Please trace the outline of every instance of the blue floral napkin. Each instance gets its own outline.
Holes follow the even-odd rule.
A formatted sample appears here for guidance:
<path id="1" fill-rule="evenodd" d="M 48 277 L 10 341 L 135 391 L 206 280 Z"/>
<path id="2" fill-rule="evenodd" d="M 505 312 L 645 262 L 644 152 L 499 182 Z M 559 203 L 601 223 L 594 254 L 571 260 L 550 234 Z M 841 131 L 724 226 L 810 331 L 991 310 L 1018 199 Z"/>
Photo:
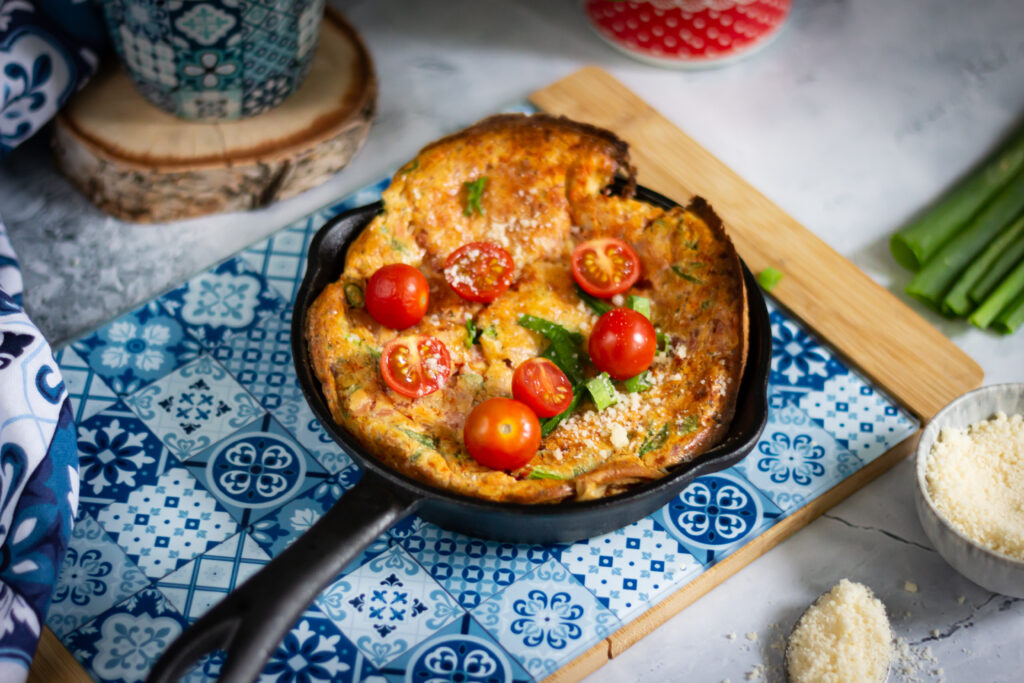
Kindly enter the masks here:
<path id="1" fill-rule="evenodd" d="M 25 679 L 34 655 L 69 538 L 78 500 L 77 445 L 68 392 L 48 343 L 22 309 L 22 276 L 4 227 L 0 221 L 0 682 L 17 683 Z M 0 0 L 0 158 L 37 132 L 94 72 L 105 40 L 94 6 L 81 0 Z"/>
<path id="2" fill-rule="evenodd" d="M 0 681 L 11 683 L 24 680 L 34 654 L 69 537 L 78 499 L 77 451 L 75 430 L 67 391 L 48 343 L 24 312 L 21 305 L 22 279 L 4 227 L 0 222 Z"/>

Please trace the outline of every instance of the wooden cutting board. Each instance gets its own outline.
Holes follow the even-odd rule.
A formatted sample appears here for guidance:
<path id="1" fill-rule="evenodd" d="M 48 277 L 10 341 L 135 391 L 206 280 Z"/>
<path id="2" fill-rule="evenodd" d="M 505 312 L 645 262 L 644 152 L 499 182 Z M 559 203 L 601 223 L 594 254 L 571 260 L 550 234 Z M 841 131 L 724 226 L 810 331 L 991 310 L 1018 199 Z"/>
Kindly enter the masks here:
<path id="1" fill-rule="evenodd" d="M 982 384 L 982 369 L 952 342 L 792 218 L 615 79 L 598 68 L 588 67 L 530 96 L 540 109 L 611 129 L 627 141 L 642 184 L 681 202 L 698 193 L 708 199 L 725 221 L 741 256 L 755 273 L 772 265 L 785 275 L 771 294 L 901 405 L 925 423 L 950 400 Z M 675 593 L 546 679 L 553 683 L 576 682 L 631 646 L 671 617 L 912 452 L 920 434 L 915 434 L 745 545 Z M 54 681 L 90 681 L 89 677 L 47 628 L 28 681 L 35 683 Z"/>
<path id="2" fill-rule="evenodd" d="M 541 110 L 610 129 L 630 144 L 632 160 L 638 170 L 638 182 L 683 203 L 695 194 L 707 199 L 724 221 L 741 257 L 755 274 L 770 266 L 784 273 L 771 295 L 924 424 L 953 398 L 981 385 L 984 371 L 958 347 L 887 290 L 881 287 L 605 71 L 589 66 L 533 94 L 530 99 Z M 920 431 L 704 572 L 701 576 L 549 677 L 546 682 L 575 682 L 603 665 L 706 593 L 914 451 Z"/>

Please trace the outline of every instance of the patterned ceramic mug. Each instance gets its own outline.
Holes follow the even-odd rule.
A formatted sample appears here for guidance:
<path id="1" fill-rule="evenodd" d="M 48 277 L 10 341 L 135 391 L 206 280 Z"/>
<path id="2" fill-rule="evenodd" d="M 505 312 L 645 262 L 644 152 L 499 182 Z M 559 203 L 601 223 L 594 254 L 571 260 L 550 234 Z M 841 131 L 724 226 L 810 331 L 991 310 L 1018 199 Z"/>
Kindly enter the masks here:
<path id="1" fill-rule="evenodd" d="M 227 120 L 257 115 L 278 105 L 300 86 L 310 69 L 318 40 L 324 0 L 102 0 L 106 22 L 117 52 L 140 92 L 153 104 L 184 119 Z"/>
<path id="2" fill-rule="evenodd" d="M 584 11 L 596 32 L 612 46 L 641 61 L 671 68 L 697 68 L 722 65 L 748 55 L 769 43 L 778 33 L 789 13 L 792 0 L 652 0 L 634 1 L 612 0 L 583 0 Z"/>

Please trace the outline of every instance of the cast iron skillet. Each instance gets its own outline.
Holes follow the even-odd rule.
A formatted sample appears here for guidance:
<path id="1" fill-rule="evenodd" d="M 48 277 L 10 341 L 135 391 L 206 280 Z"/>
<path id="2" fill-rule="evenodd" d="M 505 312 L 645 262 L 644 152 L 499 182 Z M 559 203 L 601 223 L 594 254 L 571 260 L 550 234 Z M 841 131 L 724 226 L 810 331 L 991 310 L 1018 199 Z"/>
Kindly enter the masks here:
<path id="1" fill-rule="evenodd" d="M 203 616 L 169 647 L 151 671 L 148 682 L 161 683 L 180 678 L 204 655 L 218 649 L 227 650 L 220 680 L 235 682 L 256 680 L 270 655 L 309 604 L 367 546 L 389 527 L 413 512 L 443 528 L 474 536 L 506 541 L 540 543 L 576 541 L 626 526 L 668 503 L 698 476 L 727 468 L 742 459 L 756 444 L 767 418 L 766 392 L 771 350 L 770 326 L 764 299 L 750 271 L 743 265 L 749 309 L 749 354 L 738 395 L 735 415 L 726 438 L 718 445 L 659 480 L 638 486 L 617 496 L 591 501 L 533 505 L 501 503 L 466 497 L 429 486 L 386 467 L 372 455 L 364 451 L 352 434 L 333 421 L 310 363 L 304 331 L 304 314 L 325 286 L 339 278 L 349 244 L 383 207 L 380 202 L 343 213 L 326 224 L 311 241 L 306 275 L 297 295 L 292 326 L 292 350 L 299 381 L 308 402 L 324 428 L 363 471 L 361 480 L 329 509 L 320 520 L 283 552 Z M 645 188 L 638 188 L 637 198 L 666 209 L 676 203 Z"/>

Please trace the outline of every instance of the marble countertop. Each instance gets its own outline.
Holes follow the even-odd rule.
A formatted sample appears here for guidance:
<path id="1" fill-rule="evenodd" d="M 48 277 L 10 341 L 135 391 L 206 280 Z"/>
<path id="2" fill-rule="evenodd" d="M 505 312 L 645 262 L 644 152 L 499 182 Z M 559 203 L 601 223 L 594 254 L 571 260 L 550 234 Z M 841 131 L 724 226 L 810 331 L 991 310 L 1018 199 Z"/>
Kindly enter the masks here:
<path id="1" fill-rule="evenodd" d="M 511 103 L 588 63 L 606 68 L 825 241 L 921 313 L 983 366 L 988 384 L 1024 380 L 1023 337 L 997 337 L 936 316 L 901 293 L 910 276 L 889 257 L 887 239 L 894 230 L 986 154 L 1024 111 L 1024 5 L 1018 0 L 922 0 L 908 4 L 878 0 L 795 0 L 793 15 L 776 42 L 751 59 L 715 71 L 677 72 L 642 65 L 612 51 L 588 29 L 575 0 L 450 0 L 444 3 L 351 1 L 335 3 L 362 32 L 376 60 L 381 87 L 379 115 L 369 141 L 350 167 L 321 187 L 264 210 L 154 226 L 124 224 L 99 213 L 52 169 L 45 140 L 38 137 L 0 164 L 0 212 L 24 264 L 27 308 L 53 343 L 61 343 L 139 303 L 283 225 L 395 168 L 422 144 Z M 746 568 L 587 679 L 591 683 L 640 680 L 740 681 L 756 676 L 779 679 L 782 653 L 776 645 L 808 602 L 845 576 L 871 586 L 887 605 L 896 631 L 916 653 L 917 670 L 893 677 L 897 680 L 1016 680 L 1024 666 L 1024 649 L 1019 647 L 1024 603 L 986 592 L 957 575 L 931 548 L 914 513 L 912 462 L 906 461 Z"/>

